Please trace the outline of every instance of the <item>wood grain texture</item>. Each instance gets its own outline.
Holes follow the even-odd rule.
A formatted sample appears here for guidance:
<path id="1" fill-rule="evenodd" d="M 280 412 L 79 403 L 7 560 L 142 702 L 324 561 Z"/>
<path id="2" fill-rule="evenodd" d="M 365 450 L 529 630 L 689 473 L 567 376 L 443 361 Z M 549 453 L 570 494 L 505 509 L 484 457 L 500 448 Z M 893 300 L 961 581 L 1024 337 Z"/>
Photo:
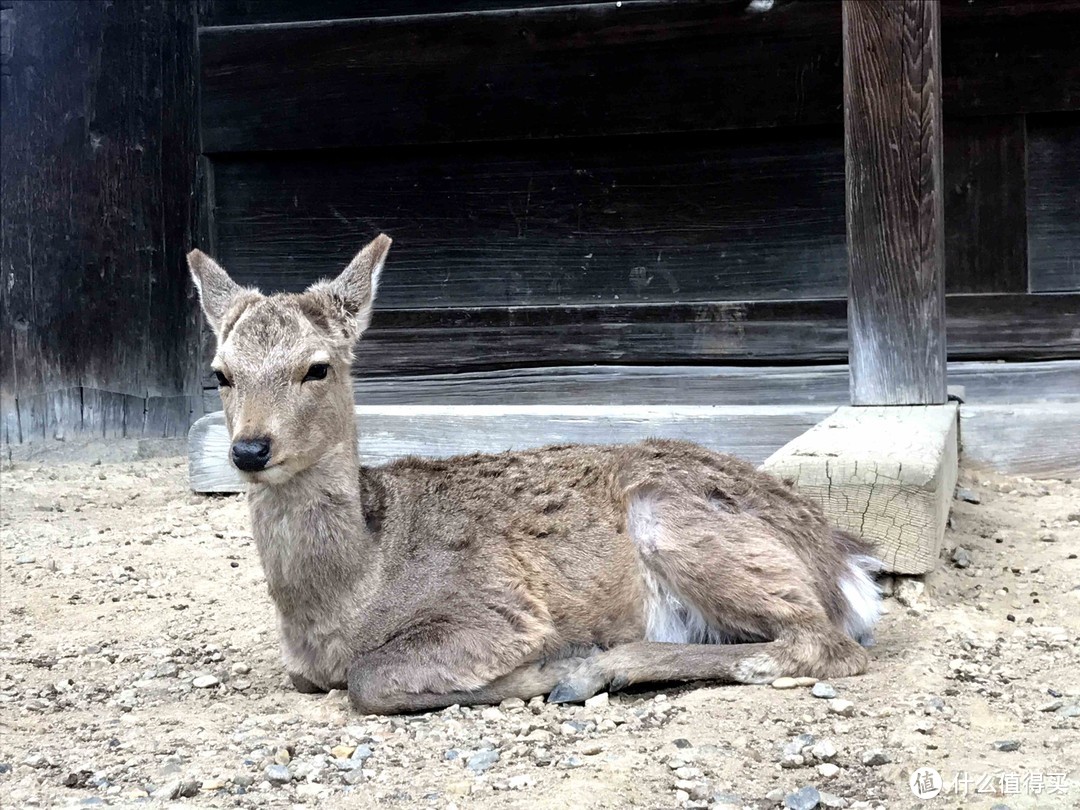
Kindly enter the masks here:
<path id="1" fill-rule="evenodd" d="M 245 25 L 425 14 L 453 14 L 465 12 L 491 11 L 542 6 L 579 5 L 582 0 L 543 0 L 541 4 L 534 0 L 305 0 L 300 3 L 295 0 L 198 0 L 200 25 L 207 27 Z M 623 0 L 629 4 L 644 0 Z"/>
<path id="2" fill-rule="evenodd" d="M 1064 439 L 1075 436 L 1080 420 L 1080 403 L 972 405 L 961 409 L 960 436 L 963 458 L 966 464 L 1002 472 L 1048 478 L 1068 478 L 1080 475 L 1080 456 L 1076 442 Z"/>
<path id="3" fill-rule="evenodd" d="M 532 366 L 599 364 L 807 364 L 843 361 L 847 354 L 846 303 L 842 300 L 744 303 L 571 307 L 536 307 L 375 311 L 371 327 L 356 347 L 355 373 L 360 377 L 490 370 Z M 1080 358 L 1080 294 L 951 296 L 948 301 L 950 355 L 954 360 L 995 359 L 1015 360 Z M 210 372 L 204 368 L 204 383 L 211 384 Z"/>
<path id="4" fill-rule="evenodd" d="M 693 441 L 716 450 L 733 453 L 757 463 L 782 444 L 816 424 L 833 409 L 827 406 L 770 407 L 766 406 L 734 407 L 685 406 L 646 407 L 582 406 L 433 406 L 357 407 L 360 455 L 365 464 L 380 464 L 407 455 L 444 457 L 475 452 L 495 452 L 569 442 L 606 444 L 631 442 L 650 437 L 678 438 Z M 237 492 L 244 486 L 228 460 L 229 441 L 222 413 L 206 415 L 192 427 L 189 440 L 189 468 L 192 490 L 199 492 Z"/>
<path id="5" fill-rule="evenodd" d="M 706 2 L 607 3 L 473 13 L 360 19 L 291 25 L 204 29 L 201 35 L 204 145 L 208 152 L 295 149 L 667 132 L 813 123 L 838 119 L 840 48 L 835 5 L 801 1 L 778 2 L 767 14 L 748 13 L 746 0 Z"/>
<path id="6" fill-rule="evenodd" d="M 547 367 L 374 378 L 356 377 L 353 383 L 356 404 L 370 406 L 403 405 L 697 405 L 733 406 L 770 405 L 846 405 L 849 395 L 847 366 L 839 365 L 797 367 L 679 366 L 593 366 Z M 1080 403 L 1080 360 L 1023 363 L 955 362 L 948 366 L 949 391 L 956 391 L 966 404 L 1037 403 Z M 222 410 L 216 387 L 204 391 L 204 413 Z"/>
<path id="7" fill-rule="evenodd" d="M 1051 116 L 1030 118 L 1027 208 L 1031 290 L 1035 292 L 1064 291 L 1080 291 L 1080 115 Z"/>
<path id="8" fill-rule="evenodd" d="M 944 125 L 944 177 L 945 279 L 947 293 L 1026 292 L 1028 287 L 1027 241 L 1027 165 L 1025 121 L 1023 115 L 964 119 L 946 119 Z"/>
<path id="9" fill-rule="evenodd" d="M 843 297 L 846 287 L 842 135 L 834 133 L 761 133 L 540 143 L 500 149 L 484 146 L 378 152 L 239 157 L 215 160 L 217 257 L 236 280 L 274 290 L 302 290 L 320 276 L 337 273 L 372 235 L 382 230 L 395 238 L 390 267 L 380 283 L 379 302 L 386 307 L 486 306 Z"/>
<path id="10" fill-rule="evenodd" d="M 767 12 L 753 13 L 747 0 L 629 2 L 522 8 L 520 3 L 448 3 L 445 9 L 467 9 L 469 13 L 430 14 L 435 2 L 395 3 L 399 16 L 378 17 L 395 8 L 384 2 L 353 7 L 321 3 L 241 2 L 211 4 L 207 21 L 307 23 L 208 28 L 202 32 L 203 119 L 206 148 L 210 152 L 323 148 L 388 144 L 519 139 L 800 125 L 841 121 L 841 12 L 833 0 L 778 0 Z M 1080 25 L 1078 0 L 947 0 L 943 5 L 944 105 L 948 115 L 994 115 L 1077 109 L 1080 104 L 1080 45 L 1073 33 Z"/>
<path id="11" fill-rule="evenodd" d="M 844 49 L 845 138 L 849 263 L 849 301 L 851 389 L 853 405 L 939 404 L 946 402 L 945 324 L 940 27 L 939 5 L 918 0 L 847 0 L 843 3 Z"/>
<path id="12" fill-rule="evenodd" d="M 177 415 L 202 406 L 197 321 L 184 261 L 196 219 L 191 191 L 197 149 L 194 16 L 190 4 L 156 1 L 144 3 L 64 2 L 10 2 L 0 13 L 3 30 L 3 94 L 0 100 L 3 196 L 0 235 L 5 281 L 0 287 L 0 405 L 5 443 L 29 441 L 78 430 L 105 433 L 133 424 L 118 403 L 140 401 L 137 421 L 156 434 L 160 428 L 182 436 L 188 425 Z"/>
<path id="13" fill-rule="evenodd" d="M 648 435 L 687 439 L 758 462 L 826 417 L 833 406 L 788 406 L 631 408 L 513 407 L 434 406 L 426 408 L 388 406 L 357 408 L 360 453 L 366 464 L 384 463 L 406 454 L 433 455 L 495 451 L 554 442 L 576 441 L 601 443 L 636 440 Z M 1080 403 L 1002 404 L 975 404 L 961 406 L 960 437 L 963 463 L 1009 473 L 1063 478 L 1080 474 L 1080 456 L 1072 443 L 1062 441 L 1062 436 L 1072 435 L 1080 419 Z M 199 492 L 239 492 L 243 486 L 228 462 L 229 441 L 222 414 L 209 414 L 195 423 L 189 435 L 189 475 L 192 488 Z"/>
<path id="14" fill-rule="evenodd" d="M 922 575 L 936 568 L 958 473 L 957 404 L 905 407 L 843 407 L 772 454 L 762 467 L 780 478 L 791 479 L 802 494 L 820 505 L 831 523 L 872 543 L 874 556 L 883 561 L 887 572 Z"/>

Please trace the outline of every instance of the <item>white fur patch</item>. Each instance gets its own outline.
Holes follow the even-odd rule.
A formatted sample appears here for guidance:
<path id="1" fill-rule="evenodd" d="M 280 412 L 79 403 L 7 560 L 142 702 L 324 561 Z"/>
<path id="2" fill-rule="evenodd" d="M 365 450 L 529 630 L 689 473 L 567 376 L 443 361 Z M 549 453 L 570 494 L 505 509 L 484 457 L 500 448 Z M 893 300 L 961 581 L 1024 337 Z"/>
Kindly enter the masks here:
<path id="1" fill-rule="evenodd" d="M 646 555 L 656 551 L 661 535 L 661 524 L 658 512 L 658 504 L 655 494 L 639 491 L 632 496 L 628 505 L 627 518 L 628 530 L 631 537 L 640 550 Z"/>
<path id="2" fill-rule="evenodd" d="M 643 574 L 647 591 L 645 599 L 646 639 L 650 641 L 682 644 L 733 643 L 736 639 L 710 625 L 700 611 L 688 601 L 683 599 L 648 569 L 648 557 L 656 551 L 663 538 L 663 525 L 660 513 L 660 502 L 656 494 L 646 491 L 639 491 L 629 500 L 627 520 L 629 534 L 641 553 Z"/>
<path id="3" fill-rule="evenodd" d="M 840 577 L 841 590 L 850 607 L 845 623 L 845 629 L 848 634 L 861 643 L 868 643 L 872 636 L 871 630 L 880 617 L 881 597 L 878 587 L 870 572 L 880 569 L 881 564 L 873 558 L 863 555 L 857 555 L 850 558 L 847 572 Z"/>
<path id="4" fill-rule="evenodd" d="M 697 609 L 682 600 L 661 582 L 651 572 L 645 571 L 647 591 L 645 608 L 646 622 L 646 641 L 685 644 L 709 644 L 732 643 L 736 641 L 711 626 Z"/>

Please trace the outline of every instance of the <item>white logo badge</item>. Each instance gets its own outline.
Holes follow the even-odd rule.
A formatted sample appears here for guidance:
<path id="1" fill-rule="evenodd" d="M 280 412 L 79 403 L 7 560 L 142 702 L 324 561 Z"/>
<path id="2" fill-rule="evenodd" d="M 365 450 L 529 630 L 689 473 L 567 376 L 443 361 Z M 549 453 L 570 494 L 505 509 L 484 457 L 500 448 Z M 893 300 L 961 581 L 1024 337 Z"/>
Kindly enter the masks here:
<path id="1" fill-rule="evenodd" d="M 909 782 L 913 794 L 919 799 L 931 799 L 939 795 L 943 788 L 943 782 L 940 774 L 935 768 L 924 767 L 918 769 L 911 774 Z"/>

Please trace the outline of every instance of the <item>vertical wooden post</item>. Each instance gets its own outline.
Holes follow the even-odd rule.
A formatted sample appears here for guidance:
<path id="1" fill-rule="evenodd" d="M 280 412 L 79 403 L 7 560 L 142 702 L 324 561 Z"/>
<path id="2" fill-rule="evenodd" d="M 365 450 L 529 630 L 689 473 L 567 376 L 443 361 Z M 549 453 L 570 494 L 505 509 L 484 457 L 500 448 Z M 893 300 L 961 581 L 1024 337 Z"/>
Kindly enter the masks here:
<path id="1" fill-rule="evenodd" d="M 942 171 L 942 132 L 940 58 L 940 10 L 938 0 L 843 0 L 843 13 L 847 235 L 849 252 L 849 291 L 848 312 L 852 403 L 856 405 L 936 404 L 946 402 L 946 371 Z"/>

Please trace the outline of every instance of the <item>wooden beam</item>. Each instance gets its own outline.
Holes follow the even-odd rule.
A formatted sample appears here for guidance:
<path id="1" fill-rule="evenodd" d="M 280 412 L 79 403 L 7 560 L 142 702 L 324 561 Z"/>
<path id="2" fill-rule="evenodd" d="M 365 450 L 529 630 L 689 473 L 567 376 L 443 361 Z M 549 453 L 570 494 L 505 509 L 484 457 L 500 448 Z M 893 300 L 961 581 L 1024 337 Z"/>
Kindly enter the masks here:
<path id="1" fill-rule="evenodd" d="M 822 405 L 839 406 L 848 402 L 848 370 L 845 364 L 822 366 L 563 366 L 384 377 L 357 376 L 353 381 L 355 404 L 370 406 L 407 405 L 621 405 L 662 406 L 670 404 L 728 406 Z M 967 362 L 949 363 L 950 390 L 970 405 L 1023 403 L 1080 403 L 1080 359 L 1023 363 Z M 216 386 L 205 390 L 202 413 L 222 410 Z"/>
<path id="2" fill-rule="evenodd" d="M 871 542 L 874 556 L 883 561 L 887 572 L 923 575 L 936 567 L 958 474 L 957 403 L 938 406 L 893 407 L 844 407 L 770 456 L 762 467 L 780 478 L 792 480 L 801 493 L 820 505 L 832 524 Z"/>
<path id="3" fill-rule="evenodd" d="M 940 3 L 915 0 L 844 0 L 843 7 L 846 197 L 849 264 L 849 352 L 852 404 L 863 405 L 938 404 L 946 401 L 942 124 L 940 82 Z"/>
<path id="4" fill-rule="evenodd" d="M 365 464 L 381 464 L 406 455 L 443 457 L 480 452 L 495 453 L 515 449 L 566 443 L 599 444 L 635 442 L 652 436 L 693 441 L 718 451 L 729 452 L 759 463 L 774 450 L 824 419 L 834 408 L 820 405 L 715 407 L 711 406 L 569 406 L 555 405 L 521 406 L 412 406 L 356 407 L 361 457 Z M 198 492 L 237 492 L 244 486 L 228 459 L 229 439 L 222 412 L 203 417 L 192 427 L 189 439 L 189 470 L 192 489 Z"/>

